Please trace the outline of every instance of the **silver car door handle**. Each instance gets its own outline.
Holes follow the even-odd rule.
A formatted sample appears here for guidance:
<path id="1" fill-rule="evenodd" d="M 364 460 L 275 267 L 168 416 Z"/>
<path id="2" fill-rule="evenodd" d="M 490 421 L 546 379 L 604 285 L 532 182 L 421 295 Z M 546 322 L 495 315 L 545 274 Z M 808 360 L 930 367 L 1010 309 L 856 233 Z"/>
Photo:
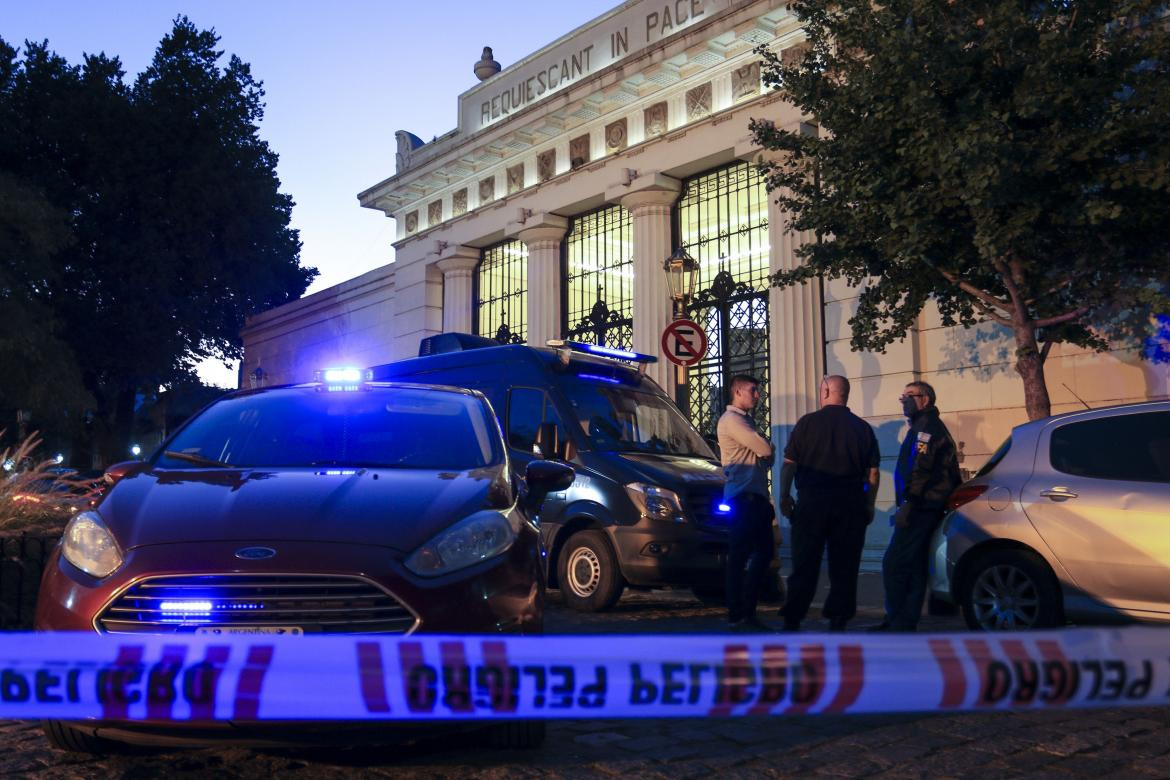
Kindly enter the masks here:
<path id="1" fill-rule="evenodd" d="M 1058 502 L 1078 497 L 1078 494 L 1066 488 L 1060 487 L 1056 487 L 1049 489 L 1040 491 L 1040 495 Z"/>

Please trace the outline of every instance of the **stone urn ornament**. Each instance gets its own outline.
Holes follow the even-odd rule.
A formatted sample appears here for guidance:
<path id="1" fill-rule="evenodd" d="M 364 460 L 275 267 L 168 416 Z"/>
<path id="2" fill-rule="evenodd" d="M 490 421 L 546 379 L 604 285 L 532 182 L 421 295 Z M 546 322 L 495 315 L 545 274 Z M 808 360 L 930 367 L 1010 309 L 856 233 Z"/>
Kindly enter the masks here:
<path id="1" fill-rule="evenodd" d="M 501 66 L 493 57 L 492 48 L 484 46 L 481 59 L 475 63 L 473 70 L 475 75 L 480 81 L 484 81 L 493 76 L 501 70 Z"/>

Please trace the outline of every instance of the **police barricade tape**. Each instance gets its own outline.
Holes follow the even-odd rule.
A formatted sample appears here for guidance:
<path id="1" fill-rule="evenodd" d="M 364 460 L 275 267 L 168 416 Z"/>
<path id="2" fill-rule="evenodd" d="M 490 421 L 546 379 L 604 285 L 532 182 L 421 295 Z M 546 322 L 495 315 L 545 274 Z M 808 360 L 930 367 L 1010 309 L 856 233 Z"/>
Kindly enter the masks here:
<path id="1" fill-rule="evenodd" d="M 1158 705 L 1170 702 L 1170 634 L 1160 628 L 1136 628 L 995 634 L 875 635 L 637 635 L 512 637 L 423 635 L 407 637 L 334 636 L 14 634 L 0 634 L 0 717 L 160 722 L 363 719 L 412 720 L 480 718 L 594 718 L 903 712 Z"/>

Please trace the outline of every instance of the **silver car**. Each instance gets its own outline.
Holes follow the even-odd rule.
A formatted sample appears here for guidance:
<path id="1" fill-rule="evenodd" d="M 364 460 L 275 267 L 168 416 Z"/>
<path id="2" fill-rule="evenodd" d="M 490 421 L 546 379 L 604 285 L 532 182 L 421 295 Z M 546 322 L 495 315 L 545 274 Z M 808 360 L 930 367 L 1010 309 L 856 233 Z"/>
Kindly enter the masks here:
<path id="1" fill-rule="evenodd" d="M 976 476 L 958 488 L 950 500 L 950 511 L 935 536 L 931 564 L 931 603 L 957 603 L 971 629 L 993 630 L 1053 627 L 1067 622 L 1110 622 L 1120 620 L 1170 621 L 1170 401 L 1157 401 L 1068 413 L 1018 425 Z"/>

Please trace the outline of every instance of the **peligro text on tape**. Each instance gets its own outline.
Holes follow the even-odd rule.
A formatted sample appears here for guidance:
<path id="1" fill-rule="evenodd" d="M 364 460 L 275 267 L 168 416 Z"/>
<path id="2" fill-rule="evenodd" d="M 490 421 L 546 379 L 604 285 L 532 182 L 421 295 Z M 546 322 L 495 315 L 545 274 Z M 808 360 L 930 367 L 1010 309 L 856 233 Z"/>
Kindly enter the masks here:
<path id="1" fill-rule="evenodd" d="M 1037 633 L 937 635 L 799 635 L 736 637 L 683 635 L 502 637 L 482 636 L 264 636 L 41 634 L 0 634 L 0 717 L 140 721 L 153 723 L 270 720 L 643 717 L 769 715 L 1156 705 L 1170 703 L 1170 653 L 1163 628 L 1126 628 Z"/>

